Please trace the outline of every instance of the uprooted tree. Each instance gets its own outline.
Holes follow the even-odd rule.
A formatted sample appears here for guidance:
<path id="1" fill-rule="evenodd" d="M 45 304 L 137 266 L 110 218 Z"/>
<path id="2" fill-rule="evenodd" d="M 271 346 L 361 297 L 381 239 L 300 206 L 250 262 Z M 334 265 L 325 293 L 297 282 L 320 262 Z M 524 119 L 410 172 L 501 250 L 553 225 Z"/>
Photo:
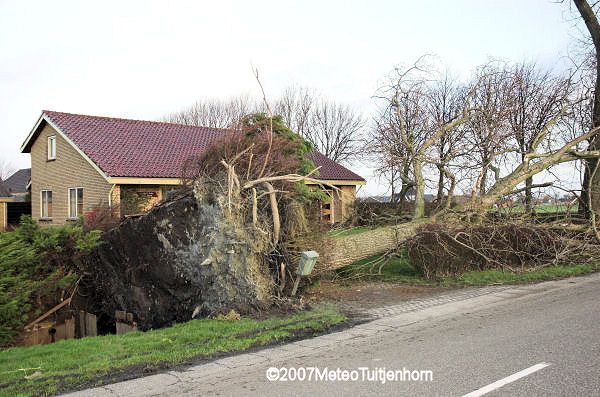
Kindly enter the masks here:
<path id="1" fill-rule="evenodd" d="M 425 173 L 424 168 L 428 165 L 435 165 L 439 172 L 442 192 L 444 176 L 451 181 L 449 196 L 453 193 L 455 177 L 449 166 L 450 162 L 459 157 L 456 132 L 461 125 L 467 122 L 471 109 L 461 88 L 454 86 L 447 77 L 443 79 L 435 79 L 435 73 L 422 64 L 425 58 L 421 58 L 412 67 L 395 69 L 389 84 L 381 88 L 378 97 L 383 103 L 381 111 L 369 149 L 377 155 L 387 160 L 383 163 L 388 166 L 393 163 L 402 185 L 401 195 L 403 199 L 409 189 L 414 190 L 414 219 L 425 217 Z"/>
<path id="2" fill-rule="evenodd" d="M 299 251 L 314 246 L 320 224 L 310 220 L 315 199 L 324 199 L 320 189 L 310 189 L 306 183 L 320 184 L 315 178 L 315 166 L 306 156 L 312 147 L 286 127 L 280 118 L 256 113 L 244 118 L 238 127 L 198 158 L 190 159 L 185 166 L 185 184 L 180 191 L 139 219 L 130 219 L 104 235 L 106 243 L 81 262 L 79 272 L 85 275 L 81 283 L 82 295 L 90 294 L 87 300 L 90 310 L 110 320 L 115 310 L 125 310 L 135 313 L 141 329 L 163 326 L 172 322 L 187 320 L 198 315 L 210 315 L 233 309 L 245 314 L 269 306 L 276 295 L 284 294 L 293 279 L 292 266 Z"/>

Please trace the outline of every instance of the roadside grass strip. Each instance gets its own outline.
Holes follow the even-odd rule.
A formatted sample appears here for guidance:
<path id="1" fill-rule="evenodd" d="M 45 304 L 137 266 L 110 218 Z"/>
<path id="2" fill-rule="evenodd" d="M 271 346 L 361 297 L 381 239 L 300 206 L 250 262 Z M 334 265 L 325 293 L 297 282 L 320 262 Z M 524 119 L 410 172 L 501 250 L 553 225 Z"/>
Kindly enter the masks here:
<path id="1" fill-rule="evenodd" d="M 135 332 L 123 335 L 111 335 L 65 340 L 53 344 L 11 348 L 0 351 L 0 396 L 48 395 L 90 387 L 160 371 L 176 365 L 183 365 L 203 359 L 210 359 L 228 352 L 241 351 L 257 346 L 267 345 L 299 336 L 318 333 L 347 319 L 334 306 L 324 306 L 282 317 L 258 320 L 249 318 L 234 320 L 202 319 L 176 324 L 171 327 L 143 332 Z"/>

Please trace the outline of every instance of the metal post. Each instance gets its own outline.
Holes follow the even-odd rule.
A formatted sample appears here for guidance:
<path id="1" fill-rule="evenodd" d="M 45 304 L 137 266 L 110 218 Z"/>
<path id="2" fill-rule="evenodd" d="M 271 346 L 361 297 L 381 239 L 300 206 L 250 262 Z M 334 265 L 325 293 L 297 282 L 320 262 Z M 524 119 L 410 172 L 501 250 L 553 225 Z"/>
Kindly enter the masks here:
<path id="1" fill-rule="evenodd" d="M 302 276 L 298 275 L 295 280 L 291 294 L 291 296 L 295 296 L 299 283 L 301 277 Z"/>

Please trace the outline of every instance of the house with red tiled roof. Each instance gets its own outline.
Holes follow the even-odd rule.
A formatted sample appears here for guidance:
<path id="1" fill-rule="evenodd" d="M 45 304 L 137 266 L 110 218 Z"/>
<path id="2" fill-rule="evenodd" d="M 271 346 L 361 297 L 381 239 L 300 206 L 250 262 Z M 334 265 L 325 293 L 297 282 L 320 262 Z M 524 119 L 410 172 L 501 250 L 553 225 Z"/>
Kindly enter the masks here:
<path id="1" fill-rule="evenodd" d="M 43 224 L 63 224 L 98 208 L 114 208 L 123 216 L 140 208 L 146 210 L 163 199 L 167 191 L 181 184 L 184 163 L 188 158 L 201 154 L 218 141 L 228 130 L 160 122 L 73 114 L 44 110 L 21 147 L 21 153 L 31 153 L 31 178 L 30 183 L 33 218 Z M 341 194 L 335 194 L 330 203 L 324 203 L 322 212 L 325 220 L 332 223 L 344 221 L 350 214 L 349 206 L 354 200 L 357 186 L 366 184 L 363 178 L 315 150 L 309 156 L 319 168 L 319 179 L 326 183 L 339 187 Z"/>

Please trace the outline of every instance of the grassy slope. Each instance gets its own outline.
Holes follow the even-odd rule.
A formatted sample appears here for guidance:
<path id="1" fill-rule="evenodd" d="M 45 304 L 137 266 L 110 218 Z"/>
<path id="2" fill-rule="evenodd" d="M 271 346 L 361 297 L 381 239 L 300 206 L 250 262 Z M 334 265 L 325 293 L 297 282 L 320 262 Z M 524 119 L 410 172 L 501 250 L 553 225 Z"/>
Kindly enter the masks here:
<path id="1" fill-rule="evenodd" d="M 350 276 L 358 274 L 368 274 L 365 279 L 412 284 L 425 285 L 460 286 L 514 283 L 523 283 L 569 277 L 600 271 L 600 263 L 573 265 L 561 265 L 548 267 L 540 269 L 521 272 L 513 272 L 497 270 L 477 271 L 468 272 L 460 276 L 441 278 L 437 280 L 427 280 L 421 277 L 404 256 L 391 258 L 381 269 L 381 274 L 376 274 L 378 270 L 377 257 L 373 257 L 362 260 L 336 271 L 341 276 Z"/>
<path id="2" fill-rule="evenodd" d="M 344 321 L 345 317 L 332 307 L 322 307 L 283 318 L 262 320 L 244 319 L 237 321 L 215 320 L 194 320 L 159 330 L 133 333 L 119 336 L 111 335 L 64 341 L 49 345 L 11 348 L 0 352 L 0 395 L 6 396 L 54 393 L 99 384 L 109 373 L 140 365 L 155 368 L 188 362 L 195 358 L 210 357 L 218 353 L 238 351 L 292 337 L 296 333 L 307 330 L 317 332 Z"/>
<path id="3" fill-rule="evenodd" d="M 336 273 L 343 278 L 346 276 L 351 277 L 358 275 L 363 275 L 362 278 L 364 279 L 422 285 L 435 284 L 422 278 L 416 270 L 410 264 L 406 258 L 402 257 L 394 257 L 390 259 L 388 263 L 381 267 L 381 274 L 379 274 L 380 256 L 374 256 L 356 262 L 352 264 L 337 270 Z"/>

